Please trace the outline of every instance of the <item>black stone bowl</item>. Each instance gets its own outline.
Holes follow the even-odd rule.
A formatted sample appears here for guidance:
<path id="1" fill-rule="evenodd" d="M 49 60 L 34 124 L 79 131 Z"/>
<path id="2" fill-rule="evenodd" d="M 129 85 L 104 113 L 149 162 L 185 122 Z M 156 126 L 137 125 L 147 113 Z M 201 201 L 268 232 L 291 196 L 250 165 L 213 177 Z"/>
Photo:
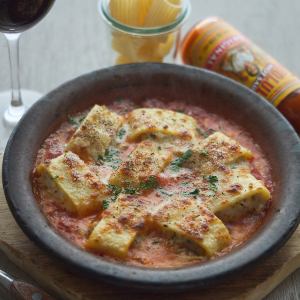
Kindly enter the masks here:
<path id="1" fill-rule="evenodd" d="M 180 289 L 205 286 L 247 267 L 248 268 L 261 259 L 270 255 L 286 242 L 298 224 L 300 212 L 300 145 L 298 136 L 282 115 L 266 101 L 248 89 L 230 80 L 207 71 L 191 67 L 163 64 L 132 64 L 100 70 L 77 78 L 59 87 L 45 96 L 28 110 L 11 136 L 5 151 L 3 163 L 3 184 L 6 197 L 10 208 L 19 225 L 30 238 L 52 254 L 82 273 L 117 284 L 135 287 L 161 290 L 168 289 Z M 66 120 L 67 115 L 85 109 L 95 103 L 108 103 L 118 98 L 130 98 L 137 101 L 147 98 L 157 98 L 166 101 L 178 100 L 200 105 L 207 110 L 223 116 L 241 125 L 255 140 L 262 148 L 271 164 L 275 190 L 273 194 L 273 204 L 264 224 L 256 234 L 246 243 L 226 256 L 198 265 L 174 269 L 147 269 L 110 262 L 79 249 L 55 232 L 41 212 L 32 192 L 31 173 L 38 149 L 51 132 L 57 128 L 61 122 Z"/>

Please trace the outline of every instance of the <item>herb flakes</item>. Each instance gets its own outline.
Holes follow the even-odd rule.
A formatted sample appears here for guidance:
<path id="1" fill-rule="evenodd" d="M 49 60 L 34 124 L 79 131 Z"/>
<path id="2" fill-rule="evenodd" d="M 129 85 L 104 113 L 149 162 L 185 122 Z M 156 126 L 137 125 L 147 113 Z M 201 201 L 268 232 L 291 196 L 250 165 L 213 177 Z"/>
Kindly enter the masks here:
<path id="1" fill-rule="evenodd" d="M 111 184 L 108 184 L 107 187 L 111 192 L 112 195 L 107 199 L 106 198 L 103 202 L 103 208 L 106 209 L 109 205 L 111 202 L 115 202 L 119 195 L 122 191 L 122 188 Z"/>
<path id="2" fill-rule="evenodd" d="M 110 201 L 106 199 L 102 202 L 102 206 L 104 210 L 108 208 L 110 204 Z"/>
<path id="3" fill-rule="evenodd" d="M 192 191 L 186 191 L 182 192 L 182 195 L 185 196 L 194 196 L 194 197 L 200 194 L 198 193 L 200 192 L 198 188 L 197 188 Z"/>
<path id="4" fill-rule="evenodd" d="M 139 183 L 141 184 L 137 187 L 126 187 L 124 188 L 120 187 L 110 184 L 107 185 L 108 189 L 111 191 L 112 195 L 109 199 L 114 202 L 121 193 L 123 193 L 129 195 L 135 195 L 145 190 L 147 190 L 154 189 L 159 187 L 159 182 L 158 182 L 156 177 L 154 176 L 149 176 L 149 177 L 145 182 Z"/>
<path id="5" fill-rule="evenodd" d="M 168 196 L 173 196 L 173 193 L 170 192 L 161 188 L 159 188 L 158 191 L 160 194 Z"/>
<path id="6" fill-rule="evenodd" d="M 219 181 L 217 176 L 213 175 L 208 175 L 210 176 L 203 176 L 203 178 L 204 180 L 208 181 L 210 190 L 211 190 L 216 193 L 218 189 L 218 185 L 217 187 L 218 180 Z"/>
<path id="7" fill-rule="evenodd" d="M 68 115 L 67 118 L 68 123 L 78 128 L 82 122 L 85 118 L 85 116 L 78 117 L 78 116 L 76 117 Z"/>
<path id="8" fill-rule="evenodd" d="M 119 157 L 119 152 L 117 149 L 113 148 L 109 148 L 105 150 L 104 156 L 98 155 L 98 159 L 97 159 L 99 163 L 105 163 L 113 169 L 116 170 L 121 162 L 120 158 Z"/>
<path id="9" fill-rule="evenodd" d="M 159 185 L 159 184 L 156 177 L 154 176 L 148 176 L 150 177 L 146 180 L 148 181 L 143 182 L 140 184 L 138 189 L 141 190 L 145 190 L 154 189 L 158 187 Z"/>
<path id="10" fill-rule="evenodd" d="M 128 188 L 124 188 L 124 193 L 126 194 L 133 195 L 137 193 L 137 189 L 129 187 Z"/>
<path id="11" fill-rule="evenodd" d="M 115 185 L 109 184 L 107 185 L 109 186 L 107 186 L 110 191 L 111 191 L 114 196 L 118 196 L 122 191 L 122 188 Z"/>
<path id="12" fill-rule="evenodd" d="M 126 130 L 123 128 L 122 128 L 118 131 L 117 136 L 120 140 L 122 140 L 126 133 Z"/>
<path id="13" fill-rule="evenodd" d="M 170 167 L 171 170 L 177 172 L 183 165 L 192 155 L 192 151 L 190 149 L 185 152 L 184 152 L 182 156 L 177 158 L 173 161 L 171 162 Z"/>

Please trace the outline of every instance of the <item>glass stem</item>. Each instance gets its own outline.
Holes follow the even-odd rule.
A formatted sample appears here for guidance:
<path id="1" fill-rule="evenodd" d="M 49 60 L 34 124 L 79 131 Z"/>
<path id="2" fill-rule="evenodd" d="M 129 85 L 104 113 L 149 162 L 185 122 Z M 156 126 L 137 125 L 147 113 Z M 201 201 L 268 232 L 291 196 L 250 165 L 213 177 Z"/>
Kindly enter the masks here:
<path id="1" fill-rule="evenodd" d="M 11 107 L 13 107 L 18 108 L 23 106 L 23 104 L 21 96 L 20 86 L 19 67 L 19 43 L 20 33 L 6 33 L 5 36 L 7 40 L 8 44 L 9 52 L 10 70 L 11 74 Z"/>

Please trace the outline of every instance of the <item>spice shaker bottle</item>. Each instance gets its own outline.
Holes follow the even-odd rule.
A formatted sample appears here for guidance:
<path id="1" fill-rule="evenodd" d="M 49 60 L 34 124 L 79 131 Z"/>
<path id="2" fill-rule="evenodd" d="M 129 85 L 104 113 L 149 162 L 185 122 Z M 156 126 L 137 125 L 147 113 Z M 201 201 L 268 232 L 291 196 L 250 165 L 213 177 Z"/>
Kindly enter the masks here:
<path id="1" fill-rule="evenodd" d="M 204 20 L 199 23 L 192 28 L 185 37 L 181 46 L 181 56 L 183 63 L 208 69 L 224 75 L 238 81 L 251 89 L 261 95 L 279 109 L 291 123 L 299 134 L 300 132 L 300 80 L 270 56 L 248 39 L 236 29 L 224 21 L 216 17 L 212 17 Z"/>

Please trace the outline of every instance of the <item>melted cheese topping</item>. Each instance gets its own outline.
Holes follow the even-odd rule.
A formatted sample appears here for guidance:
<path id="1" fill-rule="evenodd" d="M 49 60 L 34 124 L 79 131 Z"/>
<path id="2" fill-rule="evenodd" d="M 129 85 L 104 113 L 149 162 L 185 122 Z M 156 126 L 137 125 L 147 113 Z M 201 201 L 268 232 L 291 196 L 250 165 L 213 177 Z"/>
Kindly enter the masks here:
<path id="1" fill-rule="evenodd" d="M 48 165 L 42 164 L 38 166 L 37 171 L 41 177 L 43 182 L 48 188 L 50 193 L 54 194 L 59 204 L 71 213 L 83 216 L 99 211 L 102 207 L 102 202 L 108 195 L 106 186 L 102 184 L 94 173 L 90 171 L 87 165 L 75 154 L 71 152 L 67 152 L 52 160 Z"/>
<path id="2" fill-rule="evenodd" d="M 191 117 L 184 114 L 168 110 L 159 109 L 151 108 L 140 108 L 142 109 L 137 109 L 128 114 L 128 123 L 130 127 L 130 132 L 128 138 L 133 141 L 137 140 L 142 137 L 148 135 L 153 134 L 157 136 L 171 136 L 189 139 L 193 138 L 196 133 L 197 123 L 195 119 Z"/>
<path id="3" fill-rule="evenodd" d="M 243 147 L 238 143 L 220 132 L 216 132 L 205 139 L 197 142 L 191 149 L 192 153 L 191 157 L 186 161 L 185 165 L 195 170 L 198 174 L 202 175 L 209 174 L 215 170 L 221 169 L 223 165 L 231 163 L 241 158 L 250 159 L 252 155 L 251 151 Z"/>
<path id="4" fill-rule="evenodd" d="M 204 250 L 205 254 L 209 256 L 214 255 L 216 252 L 221 250 L 229 244 L 231 239 L 228 231 L 224 224 L 204 205 L 200 203 L 193 198 L 174 197 L 160 207 L 154 215 L 154 221 L 160 230 L 164 231 L 172 235 L 174 234 L 182 239 L 193 243 L 192 245 Z M 189 243 L 185 243 L 190 247 Z"/>
<path id="5" fill-rule="evenodd" d="M 109 110 L 104 106 L 95 105 L 83 121 L 80 126 L 74 134 L 69 142 L 66 147 L 66 149 L 78 154 L 81 157 L 85 159 L 91 158 L 97 161 L 97 158 L 105 153 L 105 151 L 115 138 L 118 129 L 121 125 L 122 121 L 122 117 L 114 113 Z"/>
<path id="6" fill-rule="evenodd" d="M 133 195 L 125 195 L 121 194 L 102 215 L 101 221 L 97 225 L 92 232 L 87 242 L 87 247 L 91 249 L 100 251 L 122 257 L 127 255 L 128 250 L 130 246 L 134 241 L 138 232 L 144 229 L 145 225 L 145 220 L 148 214 L 149 204 L 151 204 L 147 199 Z"/>
<path id="7" fill-rule="evenodd" d="M 147 181 L 150 176 L 157 176 L 166 166 L 170 162 L 172 158 L 172 152 L 164 148 L 160 145 L 151 140 L 147 140 L 138 144 L 125 161 L 123 161 L 117 171 L 112 174 L 109 181 L 112 184 L 119 186 L 123 186 L 136 187 L 143 182 Z"/>

